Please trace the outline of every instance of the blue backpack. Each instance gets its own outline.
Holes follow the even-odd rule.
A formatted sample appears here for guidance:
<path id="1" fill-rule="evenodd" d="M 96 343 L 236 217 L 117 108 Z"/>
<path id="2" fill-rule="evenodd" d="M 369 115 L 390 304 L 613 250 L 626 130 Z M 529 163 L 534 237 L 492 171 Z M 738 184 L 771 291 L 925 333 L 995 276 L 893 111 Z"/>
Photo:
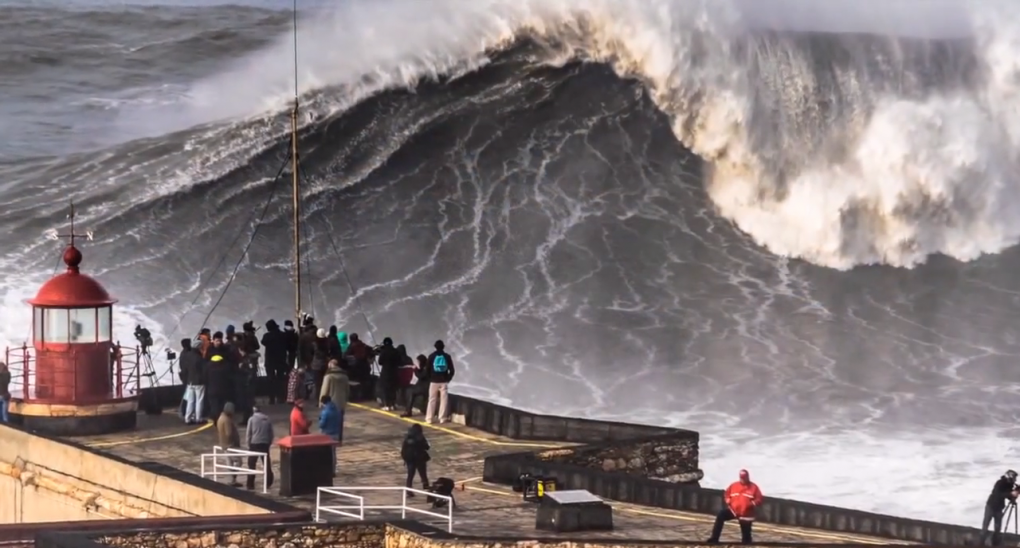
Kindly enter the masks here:
<path id="1" fill-rule="evenodd" d="M 435 373 L 444 374 L 448 372 L 448 364 L 446 358 L 444 354 L 438 354 L 435 358 L 433 364 L 433 370 Z"/>

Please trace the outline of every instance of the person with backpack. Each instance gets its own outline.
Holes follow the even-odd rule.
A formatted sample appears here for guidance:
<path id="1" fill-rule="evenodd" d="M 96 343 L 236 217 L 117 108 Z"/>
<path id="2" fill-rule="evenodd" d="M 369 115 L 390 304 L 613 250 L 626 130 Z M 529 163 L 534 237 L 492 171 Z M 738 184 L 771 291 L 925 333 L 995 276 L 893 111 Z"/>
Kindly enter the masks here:
<path id="1" fill-rule="evenodd" d="M 412 488 L 415 475 L 422 481 L 422 490 L 428 490 L 430 486 L 427 473 L 427 465 L 431 458 L 429 452 L 431 447 L 420 424 L 415 423 L 411 425 L 403 441 L 400 453 L 405 465 L 407 473 L 405 485 L 408 489 Z M 416 495 L 412 492 L 407 492 L 406 497 L 412 497 Z"/>
<path id="2" fill-rule="evenodd" d="M 441 339 L 434 344 L 435 350 L 428 358 L 428 372 L 427 377 L 429 382 L 428 397 L 428 402 L 425 417 L 427 422 L 434 424 L 437 401 L 438 403 L 438 416 L 440 423 L 448 422 L 448 384 L 452 381 L 455 374 L 454 364 L 451 356 L 444 351 L 445 345 Z"/>

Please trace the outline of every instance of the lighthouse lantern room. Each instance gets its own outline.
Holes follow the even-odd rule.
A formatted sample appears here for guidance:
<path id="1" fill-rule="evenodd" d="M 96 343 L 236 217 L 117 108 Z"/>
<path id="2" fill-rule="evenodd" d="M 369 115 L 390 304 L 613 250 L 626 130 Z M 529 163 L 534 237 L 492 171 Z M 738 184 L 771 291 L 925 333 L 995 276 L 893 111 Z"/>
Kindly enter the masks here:
<path id="1" fill-rule="evenodd" d="M 66 271 L 48 280 L 28 302 L 32 307 L 32 346 L 7 350 L 7 361 L 12 373 L 11 421 L 29 428 L 59 435 L 92 435 L 135 428 L 137 414 L 137 363 L 127 363 L 137 352 L 126 352 L 113 341 L 113 305 L 117 302 L 97 280 L 81 272 L 82 253 L 74 243 L 84 235 L 74 233 L 74 209 L 71 205 L 71 228 L 67 234 L 54 236 L 69 239 L 62 256 Z"/>

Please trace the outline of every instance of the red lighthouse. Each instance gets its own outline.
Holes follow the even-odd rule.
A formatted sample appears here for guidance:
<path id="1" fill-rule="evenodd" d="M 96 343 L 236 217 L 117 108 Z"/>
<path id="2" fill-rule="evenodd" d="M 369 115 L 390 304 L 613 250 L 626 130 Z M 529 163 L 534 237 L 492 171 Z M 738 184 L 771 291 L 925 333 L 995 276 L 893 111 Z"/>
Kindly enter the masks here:
<path id="1" fill-rule="evenodd" d="M 64 236 L 70 241 L 63 254 L 66 271 L 48 280 L 28 303 L 33 307 L 32 346 L 7 351 L 7 358 L 12 374 L 12 399 L 10 410 L 12 422 L 21 423 L 24 427 L 60 435 L 92 435 L 135 428 L 137 414 L 137 390 L 125 390 L 125 375 L 122 350 L 114 343 L 112 335 L 113 306 L 116 302 L 99 282 L 81 272 L 82 252 L 75 246 L 74 213 L 72 204 L 70 232 Z M 137 380 L 137 366 L 131 366 L 134 376 Z"/>

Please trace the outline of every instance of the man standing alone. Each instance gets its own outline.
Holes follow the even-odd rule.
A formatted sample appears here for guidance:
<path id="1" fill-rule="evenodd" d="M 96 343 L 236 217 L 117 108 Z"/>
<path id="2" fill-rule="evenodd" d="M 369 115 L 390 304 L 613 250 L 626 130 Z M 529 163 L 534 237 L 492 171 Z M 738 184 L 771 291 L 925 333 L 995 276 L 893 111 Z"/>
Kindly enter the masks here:
<path id="1" fill-rule="evenodd" d="M 256 406 L 251 417 L 248 421 L 246 429 L 246 435 L 248 450 L 254 452 L 266 454 L 263 464 L 266 477 L 267 487 L 271 487 L 274 480 L 271 461 L 269 454 L 271 446 L 274 440 L 274 433 L 271 420 Z M 260 457 L 254 456 L 248 456 L 248 469 L 255 470 Z M 247 475 L 246 487 L 250 490 L 254 489 L 255 475 Z"/>
<path id="2" fill-rule="evenodd" d="M 234 422 L 234 407 L 232 403 L 228 402 L 224 404 L 222 412 L 216 422 L 219 446 L 225 449 L 240 449 L 240 435 Z M 230 467 L 240 468 L 242 464 L 240 456 L 230 456 L 228 459 Z M 230 486 L 239 487 L 236 474 L 232 474 Z"/>
<path id="3" fill-rule="evenodd" d="M 717 515 L 711 536 L 707 542 L 711 544 L 718 543 L 725 522 L 735 519 L 739 522 L 743 544 L 752 544 L 752 525 L 755 518 L 755 509 L 763 502 L 763 496 L 757 485 L 750 481 L 748 470 L 739 470 L 739 481 L 732 483 L 726 490 L 723 497 L 725 506 Z"/>

